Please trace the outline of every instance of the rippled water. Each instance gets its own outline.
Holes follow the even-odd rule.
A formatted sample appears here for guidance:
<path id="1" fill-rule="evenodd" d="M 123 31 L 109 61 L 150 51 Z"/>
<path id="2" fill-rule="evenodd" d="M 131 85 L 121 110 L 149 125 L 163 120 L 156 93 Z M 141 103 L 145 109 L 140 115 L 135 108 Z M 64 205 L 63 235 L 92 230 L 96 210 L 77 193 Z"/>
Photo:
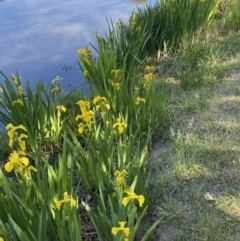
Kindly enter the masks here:
<path id="1" fill-rule="evenodd" d="M 120 0 L 104 0 L 100 1 L 94 0 L 69 0 L 65 1 L 61 0 L 53 0 L 49 1 L 45 0 L 40 1 L 26 0 L 8 0 L 4 1 L 0 1 L 0 69 L 8 76 L 16 70 L 24 81 L 29 80 L 32 86 L 39 78 L 43 79 L 47 82 L 51 81 L 57 74 L 64 78 L 62 84 L 64 89 L 71 89 L 76 86 L 85 83 L 79 71 L 77 61 L 77 49 L 83 47 L 89 42 L 94 43 L 94 33 L 98 32 L 103 35 L 107 30 L 107 24 L 106 19 L 112 18 L 113 22 L 117 22 L 120 19 L 126 20 L 130 14 L 136 7 L 137 2 L 140 5 L 147 1 L 141 0 L 126 1 Z"/>

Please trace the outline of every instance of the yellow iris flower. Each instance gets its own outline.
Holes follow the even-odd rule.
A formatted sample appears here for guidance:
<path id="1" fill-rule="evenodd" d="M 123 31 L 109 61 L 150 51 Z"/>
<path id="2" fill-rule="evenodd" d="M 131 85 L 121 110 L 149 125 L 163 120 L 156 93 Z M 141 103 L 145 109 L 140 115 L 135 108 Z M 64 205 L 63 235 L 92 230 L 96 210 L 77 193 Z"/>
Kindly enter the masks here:
<path id="1" fill-rule="evenodd" d="M 80 118 L 81 119 L 86 122 L 89 123 L 91 123 L 94 115 L 94 112 L 91 110 L 87 111 L 85 111 L 81 114 L 83 115 L 77 115 L 75 119 L 77 122 Z"/>
<path id="2" fill-rule="evenodd" d="M 120 90 L 121 84 L 122 83 L 116 82 L 116 83 L 112 81 L 111 80 L 111 84 L 116 90 Z"/>
<path id="3" fill-rule="evenodd" d="M 77 51 L 78 54 L 83 55 L 91 55 L 91 50 L 87 48 L 79 48 Z"/>
<path id="4" fill-rule="evenodd" d="M 86 78 L 89 74 L 87 70 L 84 70 L 83 73 L 83 74 Z"/>
<path id="5" fill-rule="evenodd" d="M 75 119 L 77 122 L 80 118 L 83 122 L 79 124 L 78 125 L 78 129 L 81 134 L 86 126 L 88 128 L 90 129 L 91 127 L 92 122 L 93 124 L 94 113 L 91 109 L 90 111 L 90 102 L 88 101 L 79 100 L 79 101 L 75 103 L 78 104 L 82 113 L 76 116 Z"/>
<path id="6" fill-rule="evenodd" d="M 57 209 L 60 210 L 61 205 L 64 203 L 70 202 L 72 205 L 72 206 L 76 206 L 77 204 L 76 200 L 70 197 L 70 195 L 68 195 L 68 192 L 64 192 L 63 196 L 64 196 L 63 200 L 60 200 L 55 203 Z"/>
<path id="7" fill-rule="evenodd" d="M 9 161 L 4 165 L 5 169 L 7 172 L 11 172 L 15 166 L 21 167 L 22 165 L 27 166 L 28 166 L 29 162 L 29 159 L 26 157 L 25 156 L 21 157 L 21 154 L 26 154 L 23 152 L 12 151 L 14 152 L 10 154 Z"/>
<path id="8" fill-rule="evenodd" d="M 110 105 L 108 104 L 106 99 L 105 97 L 97 96 L 93 99 L 93 104 L 96 105 L 96 110 L 98 111 L 100 107 L 104 106 L 105 107 L 109 110 L 110 109 Z"/>
<path id="9" fill-rule="evenodd" d="M 116 79 L 121 71 L 121 69 L 115 69 L 117 70 L 112 70 L 111 73 L 112 74 L 114 75 L 114 79 L 115 77 Z"/>
<path id="10" fill-rule="evenodd" d="M 19 95 L 23 95 L 23 89 L 21 85 L 20 85 L 16 88 L 18 89 L 18 93 Z"/>
<path id="11" fill-rule="evenodd" d="M 135 102 L 137 106 L 138 105 L 140 104 L 140 102 L 146 103 L 144 102 L 146 102 L 144 98 L 137 97 Z"/>
<path id="12" fill-rule="evenodd" d="M 145 74 L 143 78 L 146 82 L 145 82 L 143 86 L 144 86 L 144 88 L 148 86 L 152 81 L 155 77 L 155 75 L 151 73 L 147 73 L 149 74 Z"/>
<path id="13" fill-rule="evenodd" d="M 156 77 L 151 73 L 147 74 L 144 75 L 144 79 L 148 82 L 154 79 Z"/>
<path id="14" fill-rule="evenodd" d="M 37 172 L 37 169 L 31 165 L 29 166 L 21 165 L 19 168 L 19 169 L 23 174 L 25 177 L 27 176 L 29 171 L 31 170 L 35 172 Z"/>
<path id="15" fill-rule="evenodd" d="M 143 204 L 145 200 L 145 199 L 143 195 L 138 195 L 133 191 L 135 190 L 130 190 L 126 189 L 125 191 L 124 189 L 124 194 L 125 192 L 128 196 L 129 197 L 124 197 L 122 201 L 122 203 L 125 207 L 127 205 L 130 200 L 134 200 L 134 199 L 138 200 L 139 204 L 139 205 L 141 208 Z"/>
<path id="16" fill-rule="evenodd" d="M 18 142 L 22 151 L 25 151 L 26 149 L 26 142 L 21 139 L 26 138 L 27 138 L 29 137 L 25 134 L 21 134 L 19 138 L 18 137 Z"/>
<path id="17" fill-rule="evenodd" d="M 66 107 L 62 105 L 60 105 L 56 106 L 57 109 L 62 111 L 65 112 L 66 112 Z"/>
<path id="18" fill-rule="evenodd" d="M 78 104 L 82 112 L 87 111 L 90 109 L 90 102 L 88 101 L 78 100 L 80 101 L 76 102 L 77 106 Z"/>
<path id="19" fill-rule="evenodd" d="M 116 170 L 114 174 L 116 177 L 116 181 L 118 185 L 121 185 L 123 183 L 124 179 L 128 174 L 128 173 L 125 169 L 121 171 L 121 172 L 117 170 L 117 172 Z"/>
<path id="20" fill-rule="evenodd" d="M 81 122 L 81 123 L 78 124 L 78 129 L 79 133 L 83 133 L 84 129 L 86 128 L 90 129 L 91 127 L 90 123 L 85 123 L 85 124 Z"/>
<path id="21" fill-rule="evenodd" d="M 59 76 L 55 76 L 57 77 L 52 80 L 52 84 L 54 84 L 55 82 L 59 83 L 62 79 L 63 81 L 63 78 L 60 78 Z"/>
<path id="22" fill-rule="evenodd" d="M 126 227 L 125 229 L 124 227 L 126 223 L 126 221 L 124 222 L 123 220 L 122 222 L 118 222 L 120 226 L 121 227 L 112 227 L 111 231 L 114 236 L 116 236 L 119 231 L 125 232 L 124 233 L 124 235 L 127 237 L 129 237 L 130 232 L 130 228 Z"/>
<path id="23" fill-rule="evenodd" d="M 123 133 L 124 129 L 127 128 L 127 123 L 123 122 L 125 121 L 121 122 L 121 116 L 119 113 L 119 117 L 118 117 L 116 122 L 113 126 L 113 128 L 119 127 L 118 128 L 118 130 L 119 134 Z"/>
<path id="24" fill-rule="evenodd" d="M 11 77 L 15 84 L 18 85 L 20 84 L 20 80 L 23 78 L 19 77 L 21 76 L 17 77 L 13 74 L 11 74 Z"/>
<path id="25" fill-rule="evenodd" d="M 26 131 L 27 133 L 27 129 L 22 125 L 19 125 L 15 127 L 12 123 L 9 123 L 6 127 L 7 131 L 8 129 L 9 142 L 9 146 L 12 147 L 13 145 L 14 133 L 15 135 L 16 130 L 20 129 Z M 28 136 L 21 136 L 20 134 L 20 142 L 23 137 L 27 138 L 26 137 Z"/>
<path id="26" fill-rule="evenodd" d="M 154 70 L 154 67 L 152 66 L 148 66 L 148 64 L 145 68 L 145 72 L 149 73 Z"/>
<path id="27" fill-rule="evenodd" d="M 20 99 L 16 99 L 18 100 L 14 100 L 12 103 L 12 105 L 19 104 L 23 106 L 23 101 Z"/>
<path id="28" fill-rule="evenodd" d="M 53 93 L 55 91 L 60 91 L 60 87 L 58 86 L 55 87 L 51 89 L 51 93 Z"/>

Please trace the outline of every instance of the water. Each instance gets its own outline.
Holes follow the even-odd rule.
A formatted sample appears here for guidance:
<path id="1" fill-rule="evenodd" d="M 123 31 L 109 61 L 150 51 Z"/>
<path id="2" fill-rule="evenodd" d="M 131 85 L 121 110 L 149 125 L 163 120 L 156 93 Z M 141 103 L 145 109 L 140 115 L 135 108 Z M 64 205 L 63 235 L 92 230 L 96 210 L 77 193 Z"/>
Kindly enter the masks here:
<path id="1" fill-rule="evenodd" d="M 103 35 L 107 32 L 107 24 L 106 20 L 111 18 L 115 24 L 119 19 L 126 20 L 134 9 L 136 9 L 136 4 L 141 7 L 147 1 L 141 0 L 124 1 L 122 0 L 104 0 L 100 1 L 94 0 L 69 0 L 65 1 L 61 0 L 53 0 L 49 1 L 45 0 L 40 1 L 26 0 L 10 0 L 0 1 L 0 69 L 8 76 L 16 70 L 23 79 L 23 85 L 28 79 L 32 87 L 38 79 L 43 79 L 47 83 L 57 76 L 63 77 L 62 88 L 68 90 L 85 83 L 83 78 L 78 68 L 77 61 L 78 57 L 76 52 L 78 48 L 84 47 L 88 42 L 95 43 L 94 37 L 94 33 L 97 32 Z M 0 83 L 4 79 L 0 77 Z"/>

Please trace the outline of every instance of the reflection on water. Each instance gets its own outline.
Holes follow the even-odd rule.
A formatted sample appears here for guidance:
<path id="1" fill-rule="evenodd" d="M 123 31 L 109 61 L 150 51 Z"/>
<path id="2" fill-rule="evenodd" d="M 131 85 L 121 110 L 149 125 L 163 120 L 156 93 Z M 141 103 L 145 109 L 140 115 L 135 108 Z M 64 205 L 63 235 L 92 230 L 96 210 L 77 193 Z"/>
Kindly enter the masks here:
<path id="1" fill-rule="evenodd" d="M 47 83 L 57 75 L 59 75 L 64 78 L 63 85 L 66 88 L 72 88 L 83 83 L 84 81 L 79 72 L 78 67 L 76 50 L 84 46 L 89 42 L 94 43 L 94 31 L 104 35 L 107 30 L 107 25 L 106 18 L 112 18 L 113 22 L 117 22 L 120 19 L 126 20 L 130 14 L 136 7 L 127 1 L 119 0 L 104 0 L 100 1 L 92 0 L 85 1 L 81 0 L 70 0 L 66 1 L 60 0 L 54 0 L 50 1 L 44 0 L 40 1 L 24 0 L 19 1 L 15 0 L 1 1 L 0 8 L 0 69 L 8 76 L 17 69 L 19 74 L 25 81 L 28 79 L 32 85 L 40 78 L 44 78 Z M 136 0 L 132 0 L 131 3 L 141 3 L 147 1 Z"/>

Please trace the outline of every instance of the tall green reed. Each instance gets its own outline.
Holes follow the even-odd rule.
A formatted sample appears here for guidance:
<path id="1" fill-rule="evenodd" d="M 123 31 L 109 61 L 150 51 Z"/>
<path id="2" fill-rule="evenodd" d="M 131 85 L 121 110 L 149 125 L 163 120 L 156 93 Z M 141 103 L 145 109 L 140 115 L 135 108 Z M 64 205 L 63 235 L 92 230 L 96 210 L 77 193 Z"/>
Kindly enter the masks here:
<path id="1" fill-rule="evenodd" d="M 152 84 L 155 77 L 152 73 L 153 67 L 151 66 L 146 66 L 145 70 L 143 71 L 134 67 L 127 69 L 126 57 L 121 68 L 116 68 L 119 67 L 116 60 L 117 58 L 117 51 L 113 49 L 109 50 L 105 44 L 101 46 L 98 57 L 93 57 L 91 50 L 88 48 L 78 50 L 79 54 L 79 65 L 94 96 L 101 96 L 105 98 L 111 106 L 110 112 L 113 117 L 120 113 L 124 116 L 128 116 L 128 119 L 132 120 L 136 129 L 140 128 L 142 133 L 143 132 L 147 131 L 149 123 L 149 115 L 151 107 Z"/>
<path id="2" fill-rule="evenodd" d="M 37 169 L 37 173 L 28 173 L 24 175 L 13 168 L 14 176 L 7 175 L 0 169 L 0 181 L 1 185 L 0 192 L 0 216 L 1 224 L 0 233 L 4 238 L 4 240 L 12 240 L 16 241 L 23 240 L 34 240 L 38 241 L 43 240 L 82 240 L 82 236 L 81 224 L 77 202 L 78 198 L 76 194 L 80 191 L 73 187 L 73 160 L 71 155 L 67 150 L 66 137 L 64 137 L 63 150 L 57 159 L 58 162 L 53 166 L 49 164 L 49 161 L 43 158 L 40 160 L 34 160 L 35 163 L 41 163 L 41 165 L 36 165 Z"/>
<path id="3" fill-rule="evenodd" d="M 11 74 L 12 81 L 4 74 L 1 71 L 0 73 L 4 78 L 4 84 L 0 84 L 1 92 L 1 100 L 0 104 L 1 108 L 0 113 L 0 121 L 6 125 L 10 123 L 15 126 L 22 125 L 27 129 L 29 145 L 35 153 L 39 146 L 52 149 L 53 147 L 58 145 L 61 138 L 61 133 L 64 121 L 61 117 L 61 112 L 65 111 L 65 107 L 58 105 L 58 101 L 60 89 L 59 83 L 60 79 L 59 77 L 52 81 L 51 87 L 47 89 L 42 81 L 38 81 L 34 92 L 27 81 L 26 86 L 22 86 L 20 76 Z"/>
<path id="4" fill-rule="evenodd" d="M 121 113 L 116 116 L 113 115 L 111 102 L 107 101 L 106 97 L 96 96 L 93 100 L 92 104 L 88 101 L 81 100 L 77 102 L 80 108 L 80 113 L 76 117 L 76 121 L 79 122 L 78 127 L 78 134 L 70 128 L 67 132 L 70 134 L 68 143 L 70 148 L 70 152 L 73 154 L 76 165 L 83 180 L 93 200 L 93 204 L 90 205 L 82 200 L 82 204 L 88 213 L 96 230 L 99 240 L 119 240 L 126 238 L 129 240 L 134 240 L 138 226 L 147 208 L 148 178 L 146 178 L 146 168 L 148 160 L 147 155 L 148 154 L 147 147 L 150 143 L 150 134 L 143 138 L 139 136 L 139 129 L 133 128 L 133 121 L 128 119 L 128 112 L 124 115 Z M 94 113 L 94 109 L 100 112 L 102 122 L 98 122 Z M 119 229 L 127 231 L 116 234 L 114 231 Z M 136 203 L 140 199 L 140 210 Z M 129 199 L 129 205 L 123 201 Z M 79 142 L 79 132 L 81 137 Z M 141 209 L 144 202 L 145 206 Z M 124 224 L 126 227 L 120 226 Z"/>
<path id="5" fill-rule="evenodd" d="M 185 46 L 192 38 L 197 32 L 206 26 L 216 13 L 219 2 L 219 0 L 191 0 L 193 1 L 185 0 L 180 1 L 168 0 L 160 0 L 152 6 L 148 5 L 143 8 L 139 8 L 137 12 L 133 13 L 129 22 L 134 24 L 134 26 L 141 26 L 144 32 L 142 34 L 145 38 L 144 50 L 142 50 L 142 53 L 147 53 L 150 55 L 156 54 L 157 51 L 163 51 L 165 45 L 169 48 L 178 49 L 181 45 Z"/>

